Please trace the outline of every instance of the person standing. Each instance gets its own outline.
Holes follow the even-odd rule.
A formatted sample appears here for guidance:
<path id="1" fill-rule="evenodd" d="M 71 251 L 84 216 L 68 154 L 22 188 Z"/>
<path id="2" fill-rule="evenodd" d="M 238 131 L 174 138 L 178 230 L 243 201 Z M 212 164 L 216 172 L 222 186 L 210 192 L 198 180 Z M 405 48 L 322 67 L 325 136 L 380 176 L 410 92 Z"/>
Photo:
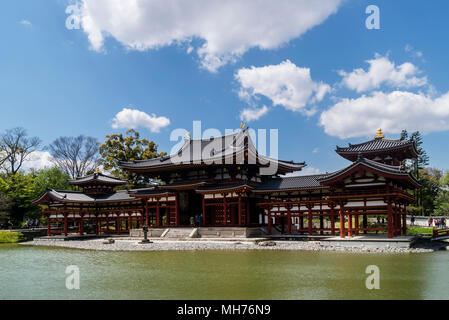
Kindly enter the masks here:
<path id="1" fill-rule="evenodd" d="M 415 220 L 414 214 L 413 216 L 412 214 L 411 221 L 411 226 L 414 226 Z"/>

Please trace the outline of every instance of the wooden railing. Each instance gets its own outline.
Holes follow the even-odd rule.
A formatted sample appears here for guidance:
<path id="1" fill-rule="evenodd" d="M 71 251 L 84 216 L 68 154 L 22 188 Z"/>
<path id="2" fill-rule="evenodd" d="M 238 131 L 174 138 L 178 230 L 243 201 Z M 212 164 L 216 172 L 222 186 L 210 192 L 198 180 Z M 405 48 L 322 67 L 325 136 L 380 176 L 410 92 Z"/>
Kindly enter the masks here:
<path id="1" fill-rule="evenodd" d="M 433 238 L 435 238 L 445 236 L 449 236 L 449 228 L 437 229 L 439 228 L 434 228 L 433 231 Z"/>

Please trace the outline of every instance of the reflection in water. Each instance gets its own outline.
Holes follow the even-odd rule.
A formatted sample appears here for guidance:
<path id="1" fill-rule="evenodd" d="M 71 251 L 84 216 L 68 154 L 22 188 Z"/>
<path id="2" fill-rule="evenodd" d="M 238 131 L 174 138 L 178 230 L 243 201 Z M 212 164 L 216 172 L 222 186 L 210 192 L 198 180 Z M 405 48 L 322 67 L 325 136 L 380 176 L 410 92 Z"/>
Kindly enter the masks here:
<path id="1" fill-rule="evenodd" d="M 439 252 L 427 254 L 359 254 L 327 252 L 273 251 L 210 251 L 176 252 L 111 252 L 48 248 L 24 247 L 17 245 L 0 245 L 0 299 L 436 299 L 449 298 L 448 252 Z M 79 265 L 81 276 L 81 290 L 67 290 L 65 286 L 65 268 L 69 265 Z M 380 268 L 380 290 L 369 290 L 365 289 L 366 267 L 373 264 Z"/>

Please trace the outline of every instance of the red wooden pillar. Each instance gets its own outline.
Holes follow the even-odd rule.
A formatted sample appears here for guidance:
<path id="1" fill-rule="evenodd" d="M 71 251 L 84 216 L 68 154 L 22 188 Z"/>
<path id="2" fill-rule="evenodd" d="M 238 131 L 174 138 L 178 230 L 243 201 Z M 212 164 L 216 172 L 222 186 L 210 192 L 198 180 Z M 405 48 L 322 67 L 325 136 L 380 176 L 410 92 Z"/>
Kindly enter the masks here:
<path id="1" fill-rule="evenodd" d="M 156 205 L 156 223 L 157 227 L 160 227 L 161 226 L 160 217 L 160 200 L 161 199 L 157 198 Z"/>
<path id="2" fill-rule="evenodd" d="M 128 231 L 130 232 L 132 228 L 132 213 L 129 213 L 128 220 Z"/>
<path id="3" fill-rule="evenodd" d="M 272 233 L 272 223 L 271 210 L 269 207 L 268 212 L 268 221 L 267 230 L 269 235 L 273 234 Z"/>
<path id="4" fill-rule="evenodd" d="M 241 226 L 242 226 L 242 207 L 241 198 L 241 194 L 239 194 L 238 197 L 238 225 Z"/>
<path id="5" fill-rule="evenodd" d="M 301 215 L 300 220 L 300 227 L 301 233 L 303 233 L 304 227 L 304 216 Z"/>
<path id="6" fill-rule="evenodd" d="M 352 216 L 351 211 L 349 211 L 348 216 L 348 236 L 351 237 L 353 236 L 352 229 Z"/>
<path id="7" fill-rule="evenodd" d="M 340 236 L 341 238 L 345 238 L 345 226 L 344 211 L 344 207 L 341 201 L 340 204 Z"/>
<path id="8" fill-rule="evenodd" d="M 394 237 L 393 230 L 393 219 L 392 204 L 390 198 L 388 198 L 387 203 L 387 210 L 388 216 L 387 221 L 388 227 L 387 225 L 388 231 L 388 238 L 392 238 Z"/>
<path id="9" fill-rule="evenodd" d="M 331 210 L 331 235 L 335 235 L 335 212 L 334 207 L 335 209 L 334 205 L 332 205 L 330 206 Z"/>
<path id="10" fill-rule="evenodd" d="M 394 228 L 393 231 L 393 235 L 394 237 L 398 236 L 399 224 L 398 218 L 399 218 L 397 209 L 397 205 L 396 202 L 393 202 L 392 208 L 393 214 L 393 224 Z"/>
<path id="11" fill-rule="evenodd" d="M 145 200 L 145 224 L 148 228 L 149 224 L 149 213 L 148 202 L 148 198 L 144 198 Z"/>
<path id="12" fill-rule="evenodd" d="M 51 236 L 51 227 L 50 214 L 47 214 L 47 236 Z"/>
<path id="13" fill-rule="evenodd" d="M 291 235 L 292 231 L 292 225 L 291 210 L 291 206 L 289 205 L 287 205 L 287 211 L 288 227 L 288 234 Z"/>
<path id="14" fill-rule="evenodd" d="M 228 224 L 227 223 L 227 207 L 226 194 L 223 194 L 223 209 L 224 225 Z"/>
<path id="15" fill-rule="evenodd" d="M 367 234 L 367 230 L 366 230 L 368 226 L 367 215 L 367 201 L 365 197 L 364 199 L 364 203 L 363 220 L 363 229 L 364 227 L 363 233 L 366 234 Z"/>
<path id="16" fill-rule="evenodd" d="M 120 235 L 121 229 L 121 223 L 120 214 L 118 211 L 116 219 L 116 232 L 119 236 Z"/>
<path id="17" fill-rule="evenodd" d="M 312 235 L 313 221 L 312 209 L 312 205 L 310 204 L 307 205 L 308 211 L 308 234 L 311 235 Z"/>
<path id="18" fill-rule="evenodd" d="M 83 221 L 84 214 L 80 213 L 79 229 L 79 234 L 82 235 L 84 234 L 84 219 Z"/>
<path id="19" fill-rule="evenodd" d="M 324 226 L 324 220 L 322 206 L 322 200 L 320 203 L 320 214 L 319 218 L 320 226 L 320 235 L 323 235 L 324 231 L 323 232 Z M 321 197 L 322 199 L 322 193 L 320 190 Z"/>
<path id="20" fill-rule="evenodd" d="M 96 215 L 96 235 L 99 235 L 100 233 L 100 221 L 98 215 Z"/>
<path id="21" fill-rule="evenodd" d="M 109 216 L 110 215 L 106 214 L 106 233 L 108 234 L 110 233 L 109 228 Z"/>
<path id="22" fill-rule="evenodd" d="M 179 200 L 178 193 L 176 193 L 175 198 L 175 225 L 178 226 L 179 226 L 179 206 L 178 202 Z"/>
<path id="23" fill-rule="evenodd" d="M 245 215 L 246 225 L 250 225 L 250 219 L 251 217 L 250 218 L 249 202 L 248 204 L 249 199 L 247 198 L 246 197 L 244 203 L 245 211 Z"/>
<path id="24" fill-rule="evenodd" d="M 356 215 L 355 213 L 355 235 L 359 235 L 359 216 L 358 211 Z"/>
<path id="25" fill-rule="evenodd" d="M 64 212 L 64 236 L 67 236 L 68 234 L 68 223 L 67 214 L 68 216 L 67 212 Z"/>
<path id="26" fill-rule="evenodd" d="M 404 204 L 403 215 L 403 235 L 407 235 L 407 226 L 406 219 L 407 217 L 406 204 Z"/>
<path id="27" fill-rule="evenodd" d="M 203 194 L 202 203 L 203 219 L 204 220 L 202 222 L 204 227 L 206 224 L 206 203 L 205 194 Z"/>
<path id="28" fill-rule="evenodd" d="M 320 218 L 319 216 L 320 222 L 320 234 L 323 235 L 324 223 L 322 210 L 320 213 Z"/>

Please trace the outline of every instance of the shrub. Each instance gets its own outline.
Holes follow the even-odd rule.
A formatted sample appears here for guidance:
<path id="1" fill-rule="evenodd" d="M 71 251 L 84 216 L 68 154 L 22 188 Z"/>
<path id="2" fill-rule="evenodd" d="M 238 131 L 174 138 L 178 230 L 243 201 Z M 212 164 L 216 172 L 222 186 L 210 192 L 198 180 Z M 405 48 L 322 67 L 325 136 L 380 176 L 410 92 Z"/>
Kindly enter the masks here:
<path id="1" fill-rule="evenodd" d="M 26 240 L 23 234 L 18 232 L 4 231 L 0 231 L 0 243 L 15 243 L 19 242 L 24 241 Z"/>

